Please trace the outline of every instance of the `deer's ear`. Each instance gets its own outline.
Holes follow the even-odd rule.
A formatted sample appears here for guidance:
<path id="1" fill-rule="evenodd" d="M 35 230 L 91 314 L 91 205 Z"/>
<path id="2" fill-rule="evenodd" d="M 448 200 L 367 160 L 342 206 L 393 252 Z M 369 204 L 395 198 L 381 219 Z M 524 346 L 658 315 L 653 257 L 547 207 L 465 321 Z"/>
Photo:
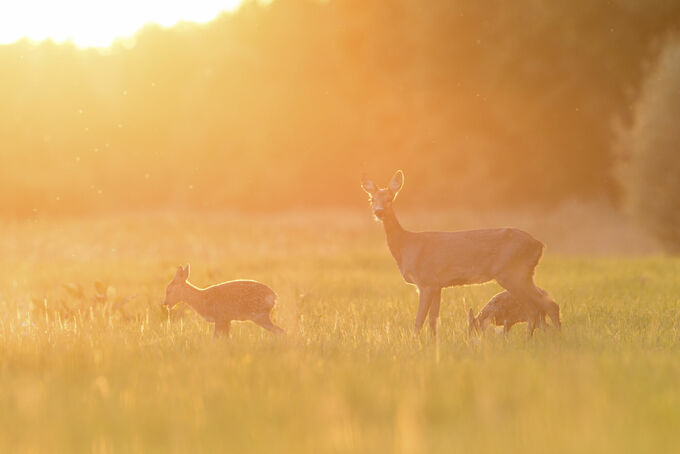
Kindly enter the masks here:
<path id="1" fill-rule="evenodd" d="M 173 280 L 178 281 L 182 280 L 184 272 L 184 271 L 181 265 L 178 268 L 174 277 Z"/>
<path id="2" fill-rule="evenodd" d="M 377 191 L 377 188 L 374 182 L 365 174 L 363 174 L 362 177 L 361 181 L 361 185 L 365 192 L 366 192 L 372 195 L 373 194 Z"/>
<path id="3" fill-rule="evenodd" d="M 190 266 L 188 263 L 184 268 L 183 276 L 184 280 L 187 280 L 189 277 L 190 270 Z"/>
<path id="4" fill-rule="evenodd" d="M 396 196 L 402 187 L 403 186 L 404 178 L 403 172 L 399 169 L 392 178 L 389 183 L 388 187 L 392 193 Z"/>

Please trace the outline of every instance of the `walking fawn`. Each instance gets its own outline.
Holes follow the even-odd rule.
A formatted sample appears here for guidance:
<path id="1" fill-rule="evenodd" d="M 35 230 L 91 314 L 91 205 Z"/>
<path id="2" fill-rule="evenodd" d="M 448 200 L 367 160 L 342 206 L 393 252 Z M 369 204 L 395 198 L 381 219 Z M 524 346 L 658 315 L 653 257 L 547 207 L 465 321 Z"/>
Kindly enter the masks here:
<path id="1" fill-rule="evenodd" d="M 188 264 L 185 268 L 179 267 L 173 279 L 167 286 L 165 300 L 163 305 L 171 309 L 180 302 L 184 302 L 190 306 L 207 321 L 215 323 L 214 337 L 218 337 L 223 334 L 228 335 L 232 320 L 241 321 L 250 320 L 264 328 L 275 333 L 283 333 L 282 329 L 274 324 L 270 318 L 270 313 L 274 306 L 277 295 L 267 286 L 258 282 L 250 280 L 238 280 L 225 282 L 203 289 L 198 288 L 188 282 L 190 268 Z"/>
<path id="2" fill-rule="evenodd" d="M 379 189 L 372 180 L 364 175 L 361 186 L 370 196 L 370 201 L 375 217 L 383 222 L 389 248 L 405 281 L 416 286 L 419 294 L 419 303 L 414 328 L 416 334 L 420 333 L 428 312 L 431 330 L 436 337 L 442 288 L 459 285 L 483 283 L 494 279 L 515 297 L 545 311 L 550 317 L 555 327 L 561 327 L 559 307 L 548 295 L 540 292 L 533 282 L 534 270 L 542 255 L 544 245 L 526 232 L 512 228 L 503 228 L 450 232 L 411 232 L 403 229 L 396 217 L 392 205 L 403 184 L 403 174 L 400 169 L 392 178 L 387 188 Z"/>
<path id="3" fill-rule="evenodd" d="M 532 336 L 536 327 L 545 325 L 545 319 L 546 313 L 535 306 L 519 300 L 513 297 L 507 290 L 494 296 L 480 312 L 476 318 L 472 309 L 469 310 L 468 317 L 468 331 L 470 335 L 482 332 L 492 323 L 498 326 L 504 326 L 504 334 L 508 333 L 514 324 L 522 322 L 528 322 L 528 336 Z M 539 288 L 540 292 L 546 295 L 546 292 Z"/>

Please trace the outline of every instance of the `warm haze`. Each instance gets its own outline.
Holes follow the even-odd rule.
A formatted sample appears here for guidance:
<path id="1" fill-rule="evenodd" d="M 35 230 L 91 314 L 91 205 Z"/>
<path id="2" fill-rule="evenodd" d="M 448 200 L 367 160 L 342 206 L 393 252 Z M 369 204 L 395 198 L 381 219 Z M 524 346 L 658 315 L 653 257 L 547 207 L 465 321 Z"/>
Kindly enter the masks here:
<path id="1" fill-rule="evenodd" d="M 403 0 L 81 1 L 0 0 L 0 453 L 165 453 L 210 452 L 307 454 L 344 453 L 599 453 L 680 452 L 680 209 L 680 1 Z"/>

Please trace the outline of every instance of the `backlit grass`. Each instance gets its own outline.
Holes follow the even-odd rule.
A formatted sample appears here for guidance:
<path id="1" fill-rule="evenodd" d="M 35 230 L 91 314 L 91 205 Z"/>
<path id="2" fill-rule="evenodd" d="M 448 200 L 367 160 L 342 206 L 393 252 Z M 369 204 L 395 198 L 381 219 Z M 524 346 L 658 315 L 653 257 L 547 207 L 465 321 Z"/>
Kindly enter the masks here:
<path id="1" fill-rule="evenodd" d="M 499 288 L 494 284 L 445 290 L 439 343 L 435 345 L 426 329 L 418 340 L 410 334 L 416 308 L 416 292 L 402 281 L 385 244 L 381 228 L 365 216 L 332 213 L 324 215 L 177 217 L 164 216 L 4 223 L 0 228 L 0 451 L 49 452 L 500 452 L 672 452 L 679 449 L 680 409 L 680 316 L 680 260 L 667 258 L 596 258 L 559 256 L 548 252 L 537 272 L 537 282 L 561 304 L 564 326 L 561 334 L 541 330 L 529 341 L 519 324 L 507 339 L 489 333 L 477 343 L 467 338 L 465 313 L 470 306 L 478 310 Z M 188 309 L 167 313 L 159 308 L 165 288 L 178 263 L 192 263 L 192 283 L 203 286 L 235 278 L 253 278 L 270 285 L 280 296 L 272 318 L 289 332 L 281 339 L 250 323 L 235 324 L 230 339 L 213 341 L 211 327 Z"/>

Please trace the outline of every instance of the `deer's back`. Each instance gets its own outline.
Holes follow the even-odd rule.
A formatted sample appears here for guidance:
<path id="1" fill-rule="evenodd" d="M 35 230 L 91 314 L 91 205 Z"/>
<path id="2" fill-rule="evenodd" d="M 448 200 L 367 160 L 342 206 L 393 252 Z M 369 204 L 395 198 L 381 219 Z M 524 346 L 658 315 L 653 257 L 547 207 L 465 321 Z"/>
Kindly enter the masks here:
<path id="1" fill-rule="evenodd" d="M 229 319 L 236 320 L 247 319 L 253 315 L 264 312 L 269 312 L 274 306 L 276 299 L 276 295 L 272 289 L 265 285 L 259 282 L 250 280 L 234 280 L 215 285 L 205 289 L 205 301 L 209 311 L 210 311 L 215 319 Z"/>

